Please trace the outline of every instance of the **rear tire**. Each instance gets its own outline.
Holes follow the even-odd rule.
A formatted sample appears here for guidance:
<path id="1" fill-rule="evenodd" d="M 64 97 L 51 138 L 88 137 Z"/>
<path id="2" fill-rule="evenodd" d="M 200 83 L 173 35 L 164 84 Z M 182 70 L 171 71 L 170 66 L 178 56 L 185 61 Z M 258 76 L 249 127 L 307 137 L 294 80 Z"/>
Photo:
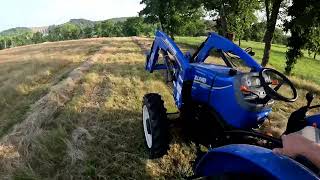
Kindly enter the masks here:
<path id="1" fill-rule="evenodd" d="M 144 95 L 143 102 L 142 110 L 143 116 L 142 120 L 146 147 L 149 152 L 149 159 L 153 159 L 162 157 L 167 152 L 169 145 L 169 133 L 168 120 L 166 115 L 166 111 L 163 100 L 162 100 L 160 95 L 152 93 Z"/>

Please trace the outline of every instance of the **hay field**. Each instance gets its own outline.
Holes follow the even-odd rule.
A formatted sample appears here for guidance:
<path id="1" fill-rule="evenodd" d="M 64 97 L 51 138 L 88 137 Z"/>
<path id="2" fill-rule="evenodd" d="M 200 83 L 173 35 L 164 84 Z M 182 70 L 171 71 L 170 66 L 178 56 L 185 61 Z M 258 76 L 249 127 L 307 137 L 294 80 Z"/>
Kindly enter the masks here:
<path id="1" fill-rule="evenodd" d="M 47 93 L 48 88 L 61 80 L 71 70 L 77 66 L 89 56 L 99 49 L 103 44 L 103 40 L 86 40 L 84 41 L 75 41 L 52 43 L 47 43 L 29 46 L 13 48 L 0 51 L 0 132 L 0 136 L 9 131 L 12 125 L 19 122 L 23 119 L 31 104 L 32 104 L 42 96 Z"/>
<path id="2" fill-rule="evenodd" d="M 57 113 L 42 124 L 37 135 L 31 140 L 31 146 L 23 151 L 17 147 L 17 153 L 21 154 L 17 166 L 0 169 L 0 178 L 29 179 L 119 179 L 181 179 L 192 174 L 192 162 L 195 158 L 195 148 L 193 144 L 188 144 L 182 140 L 178 129 L 173 128 L 171 132 L 173 137 L 168 155 L 156 160 L 148 160 L 147 153 L 144 147 L 144 139 L 142 130 L 141 113 L 142 98 L 145 93 L 155 92 L 161 94 L 168 112 L 176 112 L 171 92 L 162 80 L 161 73 L 148 74 L 144 69 L 145 57 L 141 46 L 147 49 L 151 46 L 152 40 L 143 38 L 138 38 L 139 45 L 130 38 L 108 38 L 102 39 L 61 42 L 68 44 L 55 52 L 49 51 L 49 47 L 56 48 L 57 44 L 46 44 L 24 47 L 20 50 L 12 49 L 7 52 L 0 51 L 0 63 L 4 56 L 14 56 L 8 64 L 6 69 L 0 70 L 1 88 L 4 81 L 10 81 L 4 90 L 0 89 L 0 98 L 6 98 L 5 92 L 15 92 L 21 83 L 28 87 L 25 91 L 30 93 L 30 96 L 17 93 L 10 98 L 12 102 L 26 101 L 21 111 L 12 104 L 5 105 L 8 110 L 1 112 L 0 127 L 4 127 L 11 123 L 10 127 L 24 119 L 31 105 L 47 92 L 49 87 L 62 81 L 70 71 L 80 65 L 83 60 L 92 55 L 102 47 L 101 55 L 76 86 L 70 98 Z M 281 133 L 286 124 L 286 119 L 291 112 L 304 104 L 304 95 L 307 90 L 299 89 L 300 96 L 297 102 L 291 104 L 279 103 L 275 105 L 271 121 L 266 124 L 265 130 L 271 130 L 276 135 Z M 0 145 L 0 158 L 10 160 L 9 156 L 10 152 L 2 151 Z M 17 82 L 11 77 L 18 73 L 22 74 Z M 33 69 L 29 68 L 28 63 L 41 64 Z M 26 65 L 20 65 L 22 57 L 29 57 L 24 61 Z M 50 71 L 49 75 L 42 75 L 42 71 Z M 10 128 L 2 132 L 6 134 L 10 132 Z M 41 93 L 34 94 L 38 89 L 42 89 Z M 12 76 L 8 76 L 6 72 L 12 72 Z M 39 82 L 34 80 L 41 76 Z M 18 112 L 21 116 L 12 115 Z M 33 80 L 28 81 L 29 75 Z M 174 116 L 169 119 L 175 121 Z"/>

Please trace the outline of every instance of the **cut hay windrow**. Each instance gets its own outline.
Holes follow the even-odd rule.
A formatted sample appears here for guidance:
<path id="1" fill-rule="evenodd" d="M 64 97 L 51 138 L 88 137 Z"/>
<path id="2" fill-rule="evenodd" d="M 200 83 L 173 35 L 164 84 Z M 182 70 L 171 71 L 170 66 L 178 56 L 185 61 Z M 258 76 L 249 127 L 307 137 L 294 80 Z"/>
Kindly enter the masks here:
<path id="1" fill-rule="evenodd" d="M 138 45 L 144 54 L 145 54 L 149 51 L 150 47 L 150 44 L 149 44 L 145 42 L 151 41 L 152 44 L 152 40 L 151 40 L 148 38 L 139 37 L 133 36 L 132 39 L 133 42 Z"/>
<path id="2" fill-rule="evenodd" d="M 1 138 L 0 143 L 0 173 L 5 172 L 7 173 L 14 168 L 19 167 L 23 159 L 28 156 L 28 152 L 32 149 L 32 141 L 39 135 L 40 135 L 44 124 L 48 119 L 52 119 L 55 114 L 72 98 L 72 94 L 75 88 L 80 81 L 84 76 L 87 71 L 92 67 L 103 53 L 106 47 L 102 47 L 99 51 L 89 58 L 80 66 L 69 73 L 68 77 L 51 87 L 49 93 L 32 105 L 26 119 L 19 124 L 16 124 L 11 132 Z"/>

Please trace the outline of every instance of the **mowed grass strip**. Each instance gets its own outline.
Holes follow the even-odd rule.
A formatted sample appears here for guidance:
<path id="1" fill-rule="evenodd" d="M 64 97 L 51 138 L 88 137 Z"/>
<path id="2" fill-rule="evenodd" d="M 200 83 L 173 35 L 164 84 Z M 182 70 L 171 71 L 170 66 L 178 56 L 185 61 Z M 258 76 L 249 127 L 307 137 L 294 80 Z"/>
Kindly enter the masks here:
<path id="1" fill-rule="evenodd" d="M 45 43 L 31 46 L 19 47 L 0 51 L 0 136 L 2 136 L 9 131 L 14 124 L 18 123 L 26 117 L 26 113 L 29 109 L 31 105 L 48 92 L 48 89 L 54 84 L 65 78 L 66 75 L 83 61 L 99 49 L 103 44 L 104 39 L 92 39 L 90 40 L 73 41 L 52 43 Z"/>

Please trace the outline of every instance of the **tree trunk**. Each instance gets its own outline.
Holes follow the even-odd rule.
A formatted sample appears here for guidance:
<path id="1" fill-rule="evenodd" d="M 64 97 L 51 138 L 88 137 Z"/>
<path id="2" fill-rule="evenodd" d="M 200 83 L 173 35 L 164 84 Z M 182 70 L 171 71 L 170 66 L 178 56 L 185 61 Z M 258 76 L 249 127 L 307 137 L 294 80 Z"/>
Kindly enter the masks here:
<path id="1" fill-rule="evenodd" d="M 316 57 L 317 53 L 315 51 L 314 56 L 313 58 L 316 59 Z"/>
<path id="2" fill-rule="evenodd" d="M 264 53 L 261 65 L 264 67 L 268 64 L 270 55 L 271 45 L 276 24 L 279 12 L 280 6 L 282 2 L 282 0 L 274 0 L 272 4 L 272 9 L 270 18 L 268 22 L 267 23 L 266 31 L 264 36 L 264 40 L 265 44 Z"/>
<path id="3" fill-rule="evenodd" d="M 239 38 L 238 40 L 239 48 L 241 45 L 241 38 Z"/>
<path id="4" fill-rule="evenodd" d="M 161 21 L 160 22 L 159 20 L 160 24 L 161 31 L 165 32 L 165 29 Z"/>
<path id="5" fill-rule="evenodd" d="M 175 40 L 175 38 L 174 33 L 170 32 L 170 36 L 173 41 Z"/>
<path id="6" fill-rule="evenodd" d="M 227 21 L 225 13 L 224 4 L 222 3 L 220 11 L 220 16 L 221 30 L 221 34 L 222 36 L 226 37 L 228 32 Z"/>
<path id="7" fill-rule="evenodd" d="M 270 6 L 269 0 L 265 0 L 265 4 L 266 14 L 267 23 L 269 21 L 270 17 L 269 4 Z"/>

